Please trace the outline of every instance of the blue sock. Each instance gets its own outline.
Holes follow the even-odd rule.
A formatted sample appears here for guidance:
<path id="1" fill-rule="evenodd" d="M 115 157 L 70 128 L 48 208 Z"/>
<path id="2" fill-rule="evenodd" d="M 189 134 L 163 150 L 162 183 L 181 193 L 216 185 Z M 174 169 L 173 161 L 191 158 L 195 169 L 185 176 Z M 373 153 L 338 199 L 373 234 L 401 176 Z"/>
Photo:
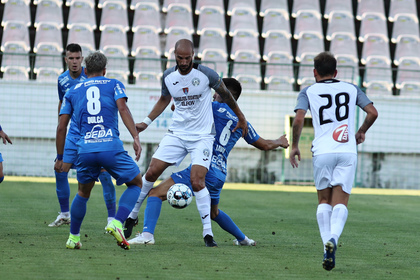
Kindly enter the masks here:
<path id="1" fill-rule="evenodd" d="M 144 224 L 143 231 L 146 232 L 153 234 L 159 217 L 160 215 L 162 204 L 162 200 L 158 197 L 150 197 L 147 199 L 147 203 L 144 216 Z"/>
<path id="2" fill-rule="evenodd" d="M 221 228 L 236 237 L 236 238 L 239 242 L 244 240 L 245 236 L 239 228 L 228 215 L 221 210 L 219 208 L 219 214 L 213 220 L 218 223 Z"/>
<path id="3" fill-rule="evenodd" d="M 99 176 L 100 181 L 103 187 L 103 193 L 104 199 L 108 212 L 108 217 L 115 217 L 116 209 L 116 194 L 114 184 L 113 184 L 111 175 L 108 172 L 104 171 L 106 172 L 101 172 Z"/>
<path id="4" fill-rule="evenodd" d="M 69 212 L 69 204 L 70 192 L 70 188 L 68 180 L 68 172 L 55 172 L 56 182 L 56 190 L 57 196 L 60 206 L 61 212 Z"/>
<path id="5" fill-rule="evenodd" d="M 0 177 L 0 183 L 4 180 L 4 176 L 2 177 Z"/>
<path id="6" fill-rule="evenodd" d="M 81 224 L 82 224 L 85 214 L 86 214 L 87 202 L 90 198 L 84 198 L 76 194 L 76 195 L 72 202 L 71 209 L 71 216 L 70 233 L 76 235 L 80 233 Z"/>
<path id="7" fill-rule="evenodd" d="M 120 198 L 119 203 L 118 210 L 116 214 L 115 219 L 119 221 L 123 224 L 134 207 L 140 194 L 141 189 L 138 186 L 134 185 L 130 185 L 132 186 L 127 186 L 127 188 L 123 193 Z"/>

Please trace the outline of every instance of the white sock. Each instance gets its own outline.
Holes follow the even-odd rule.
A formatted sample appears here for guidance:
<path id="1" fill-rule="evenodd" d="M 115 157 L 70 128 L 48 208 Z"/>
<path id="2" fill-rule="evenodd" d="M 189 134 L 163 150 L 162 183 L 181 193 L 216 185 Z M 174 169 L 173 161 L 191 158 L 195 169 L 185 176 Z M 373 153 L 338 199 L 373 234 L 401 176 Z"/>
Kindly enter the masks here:
<path id="1" fill-rule="evenodd" d="M 152 239 L 154 236 L 155 235 L 149 232 L 142 232 L 142 236 L 145 238 L 150 239 Z"/>
<path id="2" fill-rule="evenodd" d="M 323 244 L 325 244 L 331 237 L 331 225 L 330 221 L 331 219 L 332 209 L 333 209 L 331 205 L 324 203 L 318 205 L 317 210 L 316 216 L 319 228 L 319 229 Z"/>
<path id="3" fill-rule="evenodd" d="M 336 205 L 335 205 L 332 211 L 331 220 L 331 237 L 335 239 L 336 243 L 337 244 L 338 244 L 338 240 L 344 228 L 348 215 L 348 211 L 347 207 L 343 204 L 338 204 Z"/>
<path id="4" fill-rule="evenodd" d="M 129 215 L 129 218 L 136 219 L 138 216 L 139 211 L 142 204 L 145 199 L 152 188 L 153 188 L 154 182 L 150 182 L 145 179 L 145 175 L 143 175 L 142 180 L 142 185 L 141 192 L 135 206 Z"/>
<path id="5" fill-rule="evenodd" d="M 210 195 L 207 189 L 208 188 L 205 188 L 197 192 L 193 192 L 196 198 L 196 202 L 197 208 L 199 212 L 203 226 L 203 237 L 204 237 L 209 234 L 209 235 L 213 236 L 211 225 L 210 209 L 211 201 Z"/>

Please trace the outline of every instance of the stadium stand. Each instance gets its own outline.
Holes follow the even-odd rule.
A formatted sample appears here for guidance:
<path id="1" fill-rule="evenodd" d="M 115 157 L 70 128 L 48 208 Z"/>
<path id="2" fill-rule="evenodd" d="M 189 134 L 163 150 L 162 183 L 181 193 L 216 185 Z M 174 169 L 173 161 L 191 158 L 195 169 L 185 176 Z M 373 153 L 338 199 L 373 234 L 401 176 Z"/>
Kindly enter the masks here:
<path id="1" fill-rule="evenodd" d="M 261 37 L 266 38 L 270 32 L 281 32 L 285 33 L 288 37 L 289 38 L 291 37 L 291 33 L 290 26 L 289 17 L 288 13 L 287 13 L 282 10 L 267 10 L 263 19 L 263 23 Z"/>
<path id="2" fill-rule="evenodd" d="M 2 20 L 2 24 L 0 25 L 4 26 L 9 20 L 16 21 L 20 21 L 29 26 L 31 25 L 30 10 L 30 0 L 9 0 L 5 1 L 1 1 L 4 2 L 4 8 Z"/>
<path id="3" fill-rule="evenodd" d="M 170 32 L 171 29 L 176 28 L 183 28 L 193 35 L 194 31 L 191 7 L 184 4 L 171 4 L 168 8 L 166 18 L 164 31 L 166 34 Z"/>
<path id="4" fill-rule="evenodd" d="M 44 22 L 48 23 L 55 24 L 61 29 L 64 25 L 63 21 L 62 8 L 62 1 L 56 0 L 38 0 L 37 2 L 37 6 L 34 24 L 35 29 L 37 27 L 39 23 Z"/>
<path id="5" fill-rule="evenodd" d="M 68 19 L 67 26 L 68 30 L 72 28 L 74 24 L 85 24 L 89 26 L 92 30 L 96 29 L 96 23 L 94 6 L 95 4 L 90 1 L 86 0 L 73 0 L 70 4 Z"/>
<path id="6" fill-rule="evenodd" d="M 197 0 L 196 4 L 195 13 L 195 14 L 199 15 L 201 14 L 203 9 L 208 8 L 212 8 L 217 10 L 221 13 L 224 14 L 225 12 L 223 0 Z"/>
<path id="7" fill-rule="evenodd" d="M 200 11 L 197 28 L 197 34 L 200 35 L 202 34 L 203 30 L 210 29 L 217 30 L 221 33 L 226 34 L 226 30 L 225 17 L 224 11 L 222 11 L 216 7 L 210 6 L 203 6 Z"/>
<path id="8" fill-rule="evenodd" d="M 121 28 L 125 31 L 128 31 L 130 28 L 128 22 L 127 8 L 125 2 L 125 1 L 106 0 L 108 1 L 103 2 L 102 9 L 102 13 L 100 23 L 100 30 L 103 31 L 106 26 L 115 26 Z"/>
<path id="9" fill-rule="evenodd" d="M 271 11 L 276 11 L 282 13 L 289 14 L 289 10 L 287 2 L 287 0 L 261 0 L 260 13 L 258 14 L 262 17 L 265 17 L 268 12 Z"/>
<path id="10" fill-rule="evenodd" d="M 139 2 L 135 7 L 134 11 L 134 15 L 132 27 L 132 31 L 135 32 L 138 28 L 143 27 L 149 27 L 154 29 L 156 33 L 162 32 L 162 27 L 160 19 L 160 14 L 159 7 L 153 3 Z"/>
<path id="11" fill-rule="evenodd" d="M 293 3 L 292 11 L 291 16 L 297 19 L 299 12 L 308 12 L 308 11 L 316 14 L 319 16 L 321 15 L 320 10 L 320 6 L 319 1 L 307 0 L 294 0 Z"/>
<path id="12" fill-rule="evenodd" d="M 331 17 L 331 13 L 335 12 L 342 13 L 344 12 L 353 15 L 352 2 L 352 0 L 326 0 L 324 14 L 324 18 L 328 19 Z"/>

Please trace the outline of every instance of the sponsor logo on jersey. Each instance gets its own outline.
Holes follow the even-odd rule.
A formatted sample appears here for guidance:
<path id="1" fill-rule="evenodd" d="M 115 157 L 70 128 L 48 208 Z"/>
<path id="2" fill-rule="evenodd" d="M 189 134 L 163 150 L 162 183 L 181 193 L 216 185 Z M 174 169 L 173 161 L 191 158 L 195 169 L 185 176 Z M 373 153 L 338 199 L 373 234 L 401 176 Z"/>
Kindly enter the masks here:
<path id="1" fill-rule="evenodd" d="M 85 138 L 85 143 L 94 142 L 98 142 L 96 141 L 90 141 L 93 140 L 97 140 L 101 138 L 105 138 L 109 136 L 113 137 L 112 131 L 111 129 L 105 130 L 105 127 L 102 125 L 97 124 L 99 125 L 95 125 L 90 132 L 87 132 L 84 138 Z"/>
<path id="2" fill-rule="evenodd" d="M 175 85 L 179 83 L 179 81 L 177 81 L 172 84 Z"/>
<path id="3" fill-rule="evenodd" d="M 346 124 L 340 126 L 334 130 L 333 135 L 332 135 L 334 140 L 340 143 L 345 143 L 349 141 L 348 130 L 348 125 Z"/>
<path id="4" fill-rule="evenodd" d="M 199 78 L 196 77 L 192 79 L 192 84 L 193 86 L 197 86 L 201 83 L 200 82 Z"/>
<path id="5" fill-rule="evenodd" d="M 226 110 L 226 109 L 222 107 L 218 109 L 219 114 L 220 113 L 224 113 Z"/>
<path id="6" fill-rule="evenodd" d="M 189 92 L 189 88 L 184 88 L 182 89 L 185 95 L 187 95 Z"/>

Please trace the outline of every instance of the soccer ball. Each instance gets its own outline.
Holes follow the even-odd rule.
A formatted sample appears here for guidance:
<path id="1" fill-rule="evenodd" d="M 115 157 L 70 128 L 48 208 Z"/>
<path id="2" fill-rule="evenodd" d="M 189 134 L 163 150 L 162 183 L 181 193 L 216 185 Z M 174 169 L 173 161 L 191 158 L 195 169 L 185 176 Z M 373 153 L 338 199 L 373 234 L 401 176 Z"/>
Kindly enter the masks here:
<path id="1" fill-rule="evenodd" d="M 172 185 L 167 193 L 167 199 L 170 205 L 175 208 L 180 209 L 187 207 L 191 202 L 192 201 L 192 197 L 193 195 L 191 190 L 187 185 L 180 183 Z"/>

